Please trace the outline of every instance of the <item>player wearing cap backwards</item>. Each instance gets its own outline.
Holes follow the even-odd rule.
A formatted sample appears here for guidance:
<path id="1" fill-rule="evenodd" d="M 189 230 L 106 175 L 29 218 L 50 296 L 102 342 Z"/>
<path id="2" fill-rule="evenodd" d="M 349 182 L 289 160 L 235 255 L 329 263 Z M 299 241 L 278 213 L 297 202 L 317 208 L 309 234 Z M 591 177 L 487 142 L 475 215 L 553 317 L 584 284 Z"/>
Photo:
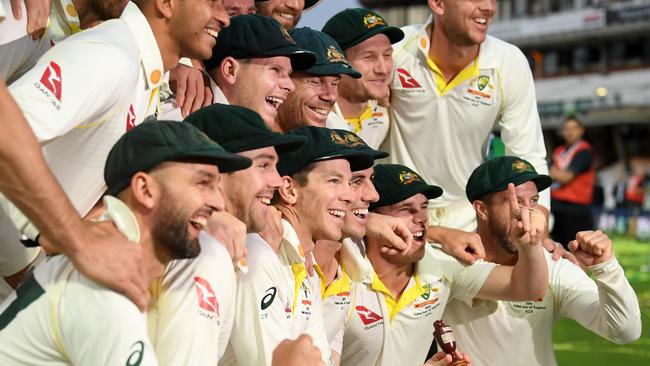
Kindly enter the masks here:
<path id="1" fill-rule="evenodd" d="M 467 303 L 452 300 L 447 307 L 444 316 L 445 322 L 453 327 L 459 349 L 472 354 L 474 365 L 556 365 L 552 339 L 553 324 L 562 317 L 570 318 L 603 337 L 618 344 L 628 343 L 639 338 L 641 331 L 640 311 L 636 296 L 614 254 L 612 241 L 600 231 L 582 231 L 569 246 L 582 266 L 594 276 L 592 280 L 583 270 L 564 259 L 552 261 L 549 253 L 545 253 L 548 268 L 549 290 L 545 297 L 534 302 L 488 301 L 483 300 Z M 503 265 L 513 265 L 518 262 L 519 252 L 512 242 L 512 230 L 508 215 L 508 193 L 505 186 L 509 182 L 514 182 L 517 201 L 523 206 L 534 210 L 538 206 L 539 193 L 551 184 L 551 177 L 537 174 L 531 164 L 517 157 L 507 156 L 490 160 L 476 168 L 470 177 L 465 191 L 477 214 L 478 232 L 486 251 L 486 260 Z"/>
<path id="2" fill-rule="evenodd" d="M 427 180 L 446 188 L 442 198 L 431 202 L 429 240 L 445 244 L 457 242 L 478 246 L 478 237 L 473 232 L 476 226 L 475 214 L 470 204 L 465 200 L 464 188 L 470 174 L 484 159 L 488 137 L 495 127 L 499 126 L 506 148 L 506 154 L 520 156 L 531 162 L 540 173 L 547 173 L 546 154 L 537 108 L 532 75 L 527 60 L 517 47 L 487 35 L 487 30 L 496 11 L 496 1 L 450 0 L 430 0 L 428 4 L 432 15 L 425 24 L 404 27 L 405 38 L 393 47 L 394 72 L 391 84 L 390 131 L 382 148 L 391 154 L 391 161 L 413 167 Z M 542 206 L 549 207 L 549 196 L 545 192 L 541 197 Z"/>
<path id="3" fill-rule="evenodd" d="M 34 66 L 40 57 L 48 50 L 71 35 L 93 26 L 100 22 L 119 17 L 128 2 L 124 0 L 52 0 L 50 8 L 51 14 L 43 35 L 35 39 L 25 31 L 17 31 L 16 28 L 23 27 L 23 22 L 11 18 L 4 22 L 0 23 L 0 34 L 12 34 L 16 36 L 8 39 L 0 38 L 0 71 L 9 85 Z"/>
<path id="4" fill-rule="evenodd" d="M 247 240 L 249 272 L 239 274 L 237 301 L 239 311 L 235 317 L 235 322 L 229 348 L 233 352 L 228 360 L 228 350 L 223 364 L 256 365 L 269 365 L 271 351 L 285 338 L 293 339 L 303 332 L 310 335 L 320 350 L 324 361 L 330 362 L 329 347 L 323 324 L 319 281 L 317 276 L 309 274 L 307 267 L 312 260 L 313 241 L 321 239 L 340 240 L 344 215 L 352 198 L 350 186 L 351 172 L 372 166 L 372 159 L 369 155 L 351 149 L 339 139 L 337 133 L 326 128 L 302 127 L 285 134 L 292 136 L 303 136 L 308 140 L 301 149 L 281 155 L 278 167 L 283 182 L 275 198 L 275 207 L 282 213 L 282 227 L 278 238 L 267 237 L 266 241 L 258 234 L 250 234 Z"/>
<path id="5" fill-rule="evenodd" d="M 154 287 L 156 303 L 149 313 L 149 325 L 151 340 L 161 365 L 216 365 L 226 349 L 236 311 L 235 301 L 236 295 L 235 273 L 229 252 L 218 242 L 203 230 L 200 237 L 201 255 L 195 259 L 172 261 L 167 267 L 164 274 Z M 226 211 L 245 223 L 246 232 L 258 232 L 265 228 L 268 208 L 274 192 L 280 185 L 281 180 L 275 167 L 278 157 L 276 150 L 283 152 L 299 148 L 305 140 L 300 137 L 283 135 L 270 131 L 258 114 L 246 108 L 231 105 L 213 104 L 189 115 L 184 121 L 197 127 L 213 140 L 219 143 L 228 151 L 250 159 L 254 162 L 250 168 L 231 173 L 222 174 L 220 187 L 224 197 Z"/>
<path id="6" fill-rule="evenodd" d="M 210 83 L 214 96 L 214 102 L 219 103 L 239 105 L 253 110 L 260 114 L 269 127 L 273 127 L 278 108 L 284 101 L 294 87 L 289 76 L 293 70 L 302 70 L 314 64 L 314 55 L 298 47 L 278 22 L 268 17 L 252 14 L 233 17 L 231 25 L 219 34 L 219 41 L 213 50 L 212 57 L 204 62 L 210 78 Z M 172 114 L 163 114 L 169 118 Z M 176 118 L 180 117 L 176 111 Z"/>
<path id="7" fill-rule="evenodd" d="M 362 78 L 356 79 L 343 77 L 340 81 L 338 87 L 338 98 L 333 111 L 329 114 L 327 123 L 328 127 L 343 126 L 357 134 L 368 144 L 377 149 L 389 131 L 389 118 L 387 109 L 378 104 L 378 100 L 388 99 L 389 93 L 389 87 L 393 64 L 391 45 L 400 41 L 404 37 L 404 33 L 398 28 L 389 26 L 382 16 L 368 9 L 360 8 L 342 10 L 328 20 L 322 31 L 336 40 L 345 53 L 346 58 L 352 67 L 362 73 Z"/>
<path id="8" fill-rule="evenodd" d="M 341 364 L 378 365 L 420 365 L 424 362 L 433 337 L 433 322 L 441 317 L 447 302 L 452 299 L 470 302 L 476 297 L 528 300 L 543 297 L 546 291 L 547 272 L 541 241 L 544 225 L 544 215 L 518 206 L 513 187 L 509 189 L 509 208 L 508 217 L 513 228 L 513 242 L 522 254 L 521 260 L 513 267 L 478 261 L 470 266 L 464 266 L 455 259 L 426 244 L 426 232 L 428 225 L 428 201 L 442 195 L 440 187 L 429 185 L 415 172 L 402 165 L 376 165 L 373 181 L 380 200 L 370 205 L 370 211 L 399 218 L 409 227 L 414 237 L 413 244 L 407 253 L 395 255 L 381 253 L 381 243 L 369 236 L 366 242 L 366 254 L 374 270 L 359 283 L 354 283 L 351 293 L 352 306 L 346 320 Z"/>
<path id="9" fill-rule="evenodd" d="M 105 188 L 102 178 L 102 168 L 110 147 L 123 133 L 141 122 L 156 109 L 158 96 L 157 89 L 164 71 L 175 67 L 181 55 L 205 58 L 210 57 L 217 31 L 229 21 L 220 3 L 197 2 L 163 3 L 152 0 L 140 0 L 136 3 L 129 3 L 119 19 L 107 22 L 72 37 L 46 53 L 32 69 L 8 88 L 25 116 L 38 141 L 43 145 L 43 153 L 51 169 L 75 207 L 83 217 L 99 199 Z M 18 246 L 18 233 L 9 229 L 7 213 L 1 212 L 0 218 L 4 223 L 0 258 L 13 258 L 12 249 Z M 38 233 L 32 224 L 13 206 L 3 204 L 16 227 L 31 240 L 35 240 Z M 146 297 L 127 287 L 127 294 L 143 308 Z M 101 88 L 100 94 L 86 92 L 89 86 Z M 112 282 L 95 273 L 93 278 L 100 278 L 102 283 Z M 24 261 L 20 266 L 25 267 L 30 261 Z M 83 273 L 92 273 L 86 267 Z M 34 256 L 24 256 L 31 261 Z"/>
<path id="10" fill-rule="evenodd" d="M 251 160 L 227 152 L 191 125 L 162 121 L 138 126 L 119 139 L 109 154 L 104 172 L 110 196 L 104 197 L 105 211 L 99 219 L 111 220 L 128 238 L 144 248 L 145 255 L 141 265 L 145 269 L 148 281 L 152 282 L 161 275 L 164 267 L 170 260 L 196 257 L 201 251 L 198 241 L 201 228 L 214 211 L 223 210 L 224 202 L 219 190 L 220 172 L 228 172 L 249 167 Z M 111 364 L 158 365 L 147 335 L 146 320 L 135 305 L 124 296 L 98 284 L 79 273 L 65 256 L 57 255 L 49 258 L 35 269 L 23 283 L 0 307 L 0 362 L 4 365 L 14 364 L 45 365 L 59 364 L 72 365 L 107 365 Z M 99 313 L 102 321 L 96 321 Z"/>
<path id="11" fill-rule="evenodd" d="M 255 0 L 257 13 L 266 16 L 272 17 L 282 23 L 286 29 L 293 29 L 298 23 L 303 11 L 307 10 L 317 5 L 322 0 Z"/>
<path id="12" fill-rule="evenodd" d="M 299 46 L 316 54 L 316 63 L 306 70 L 292 73 L 291 78 L 295 86 L 295 90 L 291 92 L 285 102 L 279 107 L 277 120 L 280 127 L 284 132 L 299 126 L 308 126 L 325 127 L 328 114 L 332 111 L 338 96 L 337 88 L 342 76 L 347 75 L 354 78 L 360 78 L 361 74 L 349 65 L 340 47 L 334 39 L 324 33 L 303 26 L 304 28 L 292 29 L 289 33 Z"/>

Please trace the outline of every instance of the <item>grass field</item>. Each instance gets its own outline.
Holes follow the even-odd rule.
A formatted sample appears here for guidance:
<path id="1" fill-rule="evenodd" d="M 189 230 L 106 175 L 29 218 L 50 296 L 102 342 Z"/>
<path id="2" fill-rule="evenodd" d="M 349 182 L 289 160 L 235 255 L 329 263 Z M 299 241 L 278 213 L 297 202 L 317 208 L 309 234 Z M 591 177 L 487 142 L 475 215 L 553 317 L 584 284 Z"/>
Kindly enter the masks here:
<path id="1" fill-rule="evenodd" d="M 629 345 L 619 346 L 600 337 L 583 328 L 573 320 L 563 319 L 557 325 L 554 332 L 554 346 L 559 365 L 588 365 L 592 366 L 635 365 L 650 365 L 650 272 L 641 270 L 642 265 L 647 265 L 650 260 L 650 243 L 637 241 L 626 237 L 614 237 L 614 251 L 619 261 L 625 269 L 626 276 L 635 290 L 640 304 L 643 324 L 643 331 L 640 339 Z"/>

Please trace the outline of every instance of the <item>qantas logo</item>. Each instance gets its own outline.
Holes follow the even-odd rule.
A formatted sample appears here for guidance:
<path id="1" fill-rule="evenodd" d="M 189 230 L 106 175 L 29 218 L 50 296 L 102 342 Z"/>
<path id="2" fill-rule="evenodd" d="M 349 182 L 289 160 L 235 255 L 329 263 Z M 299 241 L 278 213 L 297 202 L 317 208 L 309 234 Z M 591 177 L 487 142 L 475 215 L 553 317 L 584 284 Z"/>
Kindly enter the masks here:
<path id="1" fill-rule="evenodd" d="M 396 72 L 400 80 L 402 87 L 407 88 L 422 88 L 422 86 L 411 76 L 409 72 L 402 68 L 397 68 Z"/>
<path id="2" fill-rule="evenodd" d="M 135 127 L 135 124 L 136 116 L 134 112 L 133 105 L 130 105 L 129 110 L 127 113 L 126 120 L 126 131 L 128 131 L 134 127 Z"/>
<path id="3" fill-rule="evenodd" d="M 209 283 L 204 279 L 199 276 L 194 277 L 195 281 L 195 288 L 197 293 L 199 305 L 202 309 L 219 315 L 219 304 L 217 300 L 216 296 Z"/>
<path id="4" fill-rule="evenodd" d="M 62 91 L 61 86 L 62 82 L 61 71 L 60 66 L 56 63 L 52 61 L 47 67 L 40 80 L 41 84 L 51 92 L 55 97 L 59 101 L 61 101 L 61 95 Z"/>
<path id="5" fill-rule="evenodd" d="M 356 306 L 355 308 L 359 317 L 364 324 L 365 325 L 369 325 L 374 323 L 383 319 L 381 316 L 368 309 L 364 306 Z"/>

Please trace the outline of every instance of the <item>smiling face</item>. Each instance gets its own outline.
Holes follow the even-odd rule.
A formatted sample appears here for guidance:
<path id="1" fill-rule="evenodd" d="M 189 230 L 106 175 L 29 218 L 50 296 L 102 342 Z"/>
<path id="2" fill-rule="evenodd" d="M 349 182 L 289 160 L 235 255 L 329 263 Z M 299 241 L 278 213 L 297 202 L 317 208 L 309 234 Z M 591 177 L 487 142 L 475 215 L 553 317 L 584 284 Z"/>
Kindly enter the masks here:
<path id="1" fill-rule="evenodd" d="M 174 38 L 180 50 L 180 56 L 195 59 L 206 59 L 210 58 L 212 54 L 212 50 L 216 43 L 218 34 L 221 30 L 229 25 L 229 18 L 224 8 L 221 0 L 197 0 L 193 1 L 184 1 L 176 2 L 172 16 L 169 20 L 169 26 L 173 31 Z"/>
<path id="2" fill-rule="evenodd" d="M 333 107 L 338 97 L 338 86 L 341 76 L 317 76 L 301 72 L 295 72 L 291 77 L 295 85 L 295 89 L 287 98 L 285 102 L 280 107 L 278 111 L 278 122 L 283 131 L 287 131 L 294 128 L 302 126 L 309 126 L 324 127 L 329 113 L 333 110 Z"/>
<path id="3" fill-rule="evenodd" d="M 256 12 L 255 4 L 254 0 L 223 0 L 223 5 L 226 10 L 229 17 L 245 14 L 252 14 Z"/>
<path id="4" fill-rule="evenodd" d="M 350 210 L 346 213 L 343 228 L 343 236 L 355 239 L 362 239 L 365 235 L 366 229 L 366 225 L 368 218 L 368 208 L 370 203 L 378 201 L 379 196 L 371 179 L 374 173 L 374 167 L 352 173 L 352 179 L 350 184 L 353 192 L 353 200 L 350 206 Z"/>
<path id="5" fill-rule="evenodd" d="M 222 185 L 227 211 L 247 225 L 248 232 L 259 232 L 264 230 L 266 226 L 267 211 L 274 193 L 280 186 L 282 182 L 276 167 L 279 158 L 273 146 L 242 152 L 237 154 L 250 158 L 253 162 L 250 168 L 231 173 L 222 174 Z"/>
<path id="6" fill-rule="evenodd" d="M 428 200 L 424 194 L 419 193 L 403 201 L 387 206 L 380 207 L 376 209 L 377 213 L 398 218 L 405 224 L 413 235 L 413 242 L 408 252 L 404 255 L 398 254 L 391 257 L 393 261 L 404 263 L 413 263 L 418 261 L 424 256 L 426 232 L 428 225 Z"/>
<path id="7" fill-rule="evenodd" d="M 299 21 L 304 7 L 304 0 L 270 0 L 268 1 L 261 1 L 256 3 L 257 13 L 263 15 L 272 17 L 282 23 L 286 29 L 291 29 L 295 27 Z"/>
<path id="8" fill-rule="evenodd" d="M 283 56 L 264 58 L 254 58 L 245 60 L 231 61 L 239 64 L 236 72 L 235 81 L 232 85 L 222 88 L 228 100 L 231 104 L 249 108 L 260 114 L 264 121 L 269 127 L 273 127 L 280 106 L 284 103 L 288 96 L 295 88 L 290 76 L 292 70 L 290 58 Z"/>
<path id="9" fill-rule="evenodd" d="M 390 76 L 393 68 L 392 47 L 387 35 L 379 34 L 345 50 L 346 58 L 352 67 L 362 74 L 362 78 L 356 79 L 349 77 L 343 77 L 340 82 L 338 90 L 341 96 L 352 102 L 362 102 L 370 100 L 381 100 L 388 96 L 389 90 Z"/>
<path id="10" fill-rule="evenodd" d="M 446 36 L 455 43 L 461 46 L 473 46 L 481 44 L 485 39 L 489 25 L 496 11 L 496 0 L 430 0 L 430 8 L 432 2 L 440 4 L 443 9 L 442 14 L 436 13 L 435 27 L 439 26 Z"/>
<path id="11" fill-rule="evenodd" d="M 325 161 L 315 162 L 311 171 L 307 174 L 305 185 L 297 184 L 297 199 L 294 207 L 297 215 L 302 221 L 311 235 L 313 240 L 332 240 L 337 241 L 341 239 L 345 215 L 348 211 L 353 197 L 350 182 L 352 177 L 349 162 L 343 159 L 334 159 Z M 306 254 L 307 249 L 303 248 Z"/>
<path id="12" fill-rule="evenodd" d="M 213 211 L 224 210 L 224 201 L 220 189 L 220 176 L 218 168 L 214 165 L 195 163 L 183 163 L 170 162 L 162 164 L 151 172 L 159 188 L 159 193 L 152 228 L 152 234 L 154 241 L 154 248 L 166 258 L 171 259 L 194 258 L 200 253 L 200 247 L 198 241 L 200 231 L 206 226 L 207 222 Z"/>

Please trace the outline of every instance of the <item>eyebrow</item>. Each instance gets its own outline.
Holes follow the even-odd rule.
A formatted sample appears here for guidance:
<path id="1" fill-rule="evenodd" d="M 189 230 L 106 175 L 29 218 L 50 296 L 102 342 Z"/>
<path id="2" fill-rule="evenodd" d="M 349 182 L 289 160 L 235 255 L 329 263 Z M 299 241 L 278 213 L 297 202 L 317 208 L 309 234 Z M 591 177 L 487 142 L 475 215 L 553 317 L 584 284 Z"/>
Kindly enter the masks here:
<path id="1" fill-rule="evenodd" d="M 211 172 L 204 170 L 200 170 L 196 172 L 195 177 L 197 177 L 199 179 L 206 178 L 211 179 L 213 180 L 218 178 L 219 176 Z"/>
<path id="2" fill-rule="evenodd" d="M 276 157 L 274 155 L 267 153 L 261 153 L 257 155 L 255 155 L 252 159 L 252 160 L 263 159 L 267 159 L 274 160 Z"/>

